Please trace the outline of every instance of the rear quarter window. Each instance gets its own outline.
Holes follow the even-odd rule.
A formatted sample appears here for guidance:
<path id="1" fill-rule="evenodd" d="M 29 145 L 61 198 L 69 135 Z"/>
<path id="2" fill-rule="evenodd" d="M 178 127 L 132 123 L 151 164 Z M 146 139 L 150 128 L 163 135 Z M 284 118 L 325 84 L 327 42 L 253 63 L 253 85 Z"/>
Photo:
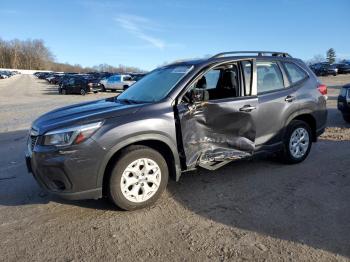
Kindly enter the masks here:
<path id="1" fill-rule="evenodd" d="M 307 78 L 307 75 L 305 71 L 303 70 L 298 66 L 293 63 L 288 62 L 284 62 L 284 65 L 286 69 L 288 75 L 292 85 L 293 84 L 294 84 Z"/>
<path id="2" fill-rule="evenodd" d="M 264 61 L 260 61 L 256 63 L 257 65 L 257 88 L 258 94 L 261 93 L 279 90 L 284 88 L 283 76 L 278 64 L 276 62 Z"/>

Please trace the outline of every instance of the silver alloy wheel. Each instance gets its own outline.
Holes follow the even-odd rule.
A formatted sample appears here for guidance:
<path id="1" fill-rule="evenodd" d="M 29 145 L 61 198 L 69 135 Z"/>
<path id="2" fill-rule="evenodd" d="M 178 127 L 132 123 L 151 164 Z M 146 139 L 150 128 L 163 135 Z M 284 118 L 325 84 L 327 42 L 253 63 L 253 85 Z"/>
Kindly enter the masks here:
<path id="1" fill-rule="evenodd" d="M 302 127 L 298 127 L 300 128 L 295 129 L 292 134 L 290 138 L 289 144 L 289 148 L 291 155 L 295 158 L 300 158 L 304 156 L 308 149 L 310 141 L 309 136 L 309 135 L 306 129 Z"/>
<path id="2" fill-rule="evenodd" d="M 140 203 L 148 200 L 157 192 L 160 185 L 161 179 L 161 172 L 160 168 L 156 162 L 150 159 L 146 158 L 142 158 L 134 161 L 127 166 L 122 175 L 122 178 L 120 184 L 122 193 L 126 199 L 132 202 L 136 203 Z"/>

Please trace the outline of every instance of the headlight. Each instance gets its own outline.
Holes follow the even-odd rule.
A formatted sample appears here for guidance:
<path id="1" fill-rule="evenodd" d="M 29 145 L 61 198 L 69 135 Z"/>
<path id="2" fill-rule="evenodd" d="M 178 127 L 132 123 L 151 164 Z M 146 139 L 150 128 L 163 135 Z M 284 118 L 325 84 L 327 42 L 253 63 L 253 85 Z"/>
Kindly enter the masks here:
<path id="1" fill-rule="evenodd" d="M 70 128 L 60 129 L 52 131 L 49 132 L 44 135 L 43 141 L 43 145 L 48 145 L 63 146 L 82 143 L 84 141 L 88 138 L 102 126 L 102 122 L 98 122 L 90 124 L 84 125 L 83 125 Z"/>

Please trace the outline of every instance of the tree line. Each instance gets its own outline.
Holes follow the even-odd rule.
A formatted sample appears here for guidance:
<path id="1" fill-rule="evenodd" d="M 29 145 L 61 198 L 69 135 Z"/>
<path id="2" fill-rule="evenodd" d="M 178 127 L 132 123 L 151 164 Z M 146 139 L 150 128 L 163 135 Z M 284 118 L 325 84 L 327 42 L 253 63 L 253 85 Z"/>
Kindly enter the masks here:
<path id="1" fill-rule="evenodd" d="M 335 63 L 336 62 L 344 63 L 349 61 L 343 58 L 337 58 L 336 52 L 334 48 L 331 48 L 326 51 L 326 56 L 325 56 L 321 54 L 316 55 L 312 58 L 306 61 L 307 64 L 311 65 L 317 63 L 327 62 L 331 64 Z"/>
<path id="2" fill-rule="evenodd" d="M 121 65 L 117 66 L 114 66 L 106 64 L 102 64 L 91 67 L 84 67 L 78 64 L 60 63 L 55 61 L 55 57 L 53 54 L 41 39 L 35 39 L 21 40 L 17 39 L 6 41 L 0 38 L 0 68 L 39 70 L 50 70 L 60 72 L 76 72 L 81 73 L 99 71 L 116 73 L 117 72 L 143 72 L 139 68 Z"/>

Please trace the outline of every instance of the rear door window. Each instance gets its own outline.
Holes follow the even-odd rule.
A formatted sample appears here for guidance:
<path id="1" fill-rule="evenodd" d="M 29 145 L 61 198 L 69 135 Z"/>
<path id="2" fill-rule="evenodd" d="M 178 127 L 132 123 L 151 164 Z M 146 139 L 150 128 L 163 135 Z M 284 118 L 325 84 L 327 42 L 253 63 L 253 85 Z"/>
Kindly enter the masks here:
<path id="1" fill-rule="evenodd" d="M 263 61 L 258 61 L 257 64 L 257 88 L 258 94 L 261 93 L 272 91 L 279 90 L 284 88 L 284 85 L 282 73 L 277 62 Z"/>
<path id="2" fill-rule="evenodd" d="M 289 76 L 290 80 L 292 84 L 296 83 L 306 78 L 307 76 L 306 72 L 304 71 L 298 66 L 293 63 L 288 62 L 284 62 L 284 65 Z"/>

